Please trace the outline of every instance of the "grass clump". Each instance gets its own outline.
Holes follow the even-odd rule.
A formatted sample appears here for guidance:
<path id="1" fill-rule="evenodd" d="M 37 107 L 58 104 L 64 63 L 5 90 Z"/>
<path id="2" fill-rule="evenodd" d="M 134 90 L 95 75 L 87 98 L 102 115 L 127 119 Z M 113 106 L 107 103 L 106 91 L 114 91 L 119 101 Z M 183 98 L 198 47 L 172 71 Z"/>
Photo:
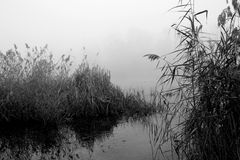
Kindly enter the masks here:
<path id="1" fill-rule="evenodd" d="M 141 112 L 148 113 L 153 111 L 150 104 L 140 98 L 140 94 L 132 93 L 124 94 L 120 88 L 111 83 L 110 78 L 110 72 L 105 70 L 98 66 L 90 67 L 85 58 L 73 73 L 70 72 L 72 63 L 69 56 L 62 55 L 58 61 L 55 61 L 52 54 L 48 52 L 48 47 L 38 48 L 39 47 L 31 48 L 26 44 L 27 52 L 27 56 L 22 56 L 19 52 L 16 46 L 4 54 L 0 53 L 0 118 L 0 123 L 5 123 L 16 122 L 48 124 L 53 123 L 68 123 L 80 118 L 118 117 L 118 118 L 126 115 L 130 116 Z"/>

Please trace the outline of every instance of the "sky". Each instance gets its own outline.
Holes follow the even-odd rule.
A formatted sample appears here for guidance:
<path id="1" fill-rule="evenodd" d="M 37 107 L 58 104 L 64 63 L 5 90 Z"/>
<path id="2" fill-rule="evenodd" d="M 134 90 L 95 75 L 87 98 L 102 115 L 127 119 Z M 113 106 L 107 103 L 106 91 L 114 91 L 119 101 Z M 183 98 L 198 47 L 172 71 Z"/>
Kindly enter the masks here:
<path id="1" fill-rule="evenodd" d="M 120 86 L 125 89 L 149 89 L 154 87 L 159 76 L 159 71 L 155 68 L 156 64 L 149 61 L 142 55 L 152 53 L 161 55 L 175 50 L 177 36 L 173 31 L 170 26 L 178 20 L 179 16 L 176 12 L 168 10 L 178 4 L 178 0 L 1 0 L 0 11 L 0 51 L 4 52 L 12 47 L 15 43 L 20 49 L 25 47 L 25 42 L 31 46 L 43 46 L 47 43 L 49 49 L 55 56 L 59 57 L 63 54 L 70 54 L 76 65 L 81 62 L 83 54 L 87 54 L 89 63 L 99 65 L 110 71 L 112 76 L 112 82 Z M 217 29 L 217 17 L 226 6 L 226 0 L 195 0 L 196 6 L 196 11 L 209 10 L 208 18 L 204 23 L 209 32 L 215 32 Z"/>

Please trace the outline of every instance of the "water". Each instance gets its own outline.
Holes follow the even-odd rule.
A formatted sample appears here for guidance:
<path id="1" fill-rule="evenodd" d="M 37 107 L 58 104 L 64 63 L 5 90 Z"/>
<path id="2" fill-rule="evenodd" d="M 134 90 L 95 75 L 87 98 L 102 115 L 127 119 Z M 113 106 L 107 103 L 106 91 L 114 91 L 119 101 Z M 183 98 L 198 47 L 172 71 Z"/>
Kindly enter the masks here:
<path id="1" fill-rule="evenodd" d="M 20 127 L 18 128 L 1 127 L 0 134 L 0 159 L 4 158 L 7 159 L 31 159 L 35 160 L 42 159 L 70 159 L 93 160 L 139 160 L 176 159 L 177 157 L 170 142 L 167 138 L 172 136 L 172 132 L 166 132 L 170 123 L 170 118 L 159 114 L 142 119 L 125 121 L 119 121 L 111 119 L 107 119 L 99 121 L 79 121 L 78 124 L 67 126 L 44 128 L 32 127 L 31 129 L 27 128 L 24 129 Z"/>

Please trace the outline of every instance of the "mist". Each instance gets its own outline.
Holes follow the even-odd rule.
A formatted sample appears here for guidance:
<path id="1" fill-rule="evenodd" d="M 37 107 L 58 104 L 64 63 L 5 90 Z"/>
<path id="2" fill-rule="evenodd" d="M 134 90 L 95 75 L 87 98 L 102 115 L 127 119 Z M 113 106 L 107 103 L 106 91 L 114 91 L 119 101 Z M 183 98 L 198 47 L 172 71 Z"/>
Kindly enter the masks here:
<path id="1" fill-rule="evenodd" d="M 12 48 L 15 43 L 20 49 L 24 50 L 25 42 L 31 46 L 43 46 L 47 43 L 51 52 L 56 56 L 59 57 L 63 54 L 71 55 L 75 64 L 80 63 L 84 54 L 88 56 L 89 63 L 100 65 L 111 72 L 113 84 L 114 83 L 126 89 L 131 88 L 135 88 L 147 90 L 154 87 L 157 81 L 159 72 L 156 68 L 156 64 L 151 62 L 142 56 L 151 53 L 162 55 L 170 52 L 175 49 L 177 36 L 170 26 L 178 20 L 178 13 L 168 10 L 178 4 L 176 0 L 165 1 L 153 0 L 124 0 L 120 1 L 114 0 L 104 0 L 100 1 L 96 0 L 85 1 L 69 0 L 56 0 L 48 1 L 26 0 L 22 1 L 12 0 L 2 2 L 0 8 L 1 31 L 0 42 L 2 52 Z M 206 1 L 198 1 L 196 5 L 198 10 L 209 9 L 208 20 L 203 21 L 207 26 L 207 30 L 215 32 L 217 23 L 217 16 L 226 5 L 224 1 L 212 1 L 210 2 Z M 217 4 L 218 8 L 213 6 Z"/>

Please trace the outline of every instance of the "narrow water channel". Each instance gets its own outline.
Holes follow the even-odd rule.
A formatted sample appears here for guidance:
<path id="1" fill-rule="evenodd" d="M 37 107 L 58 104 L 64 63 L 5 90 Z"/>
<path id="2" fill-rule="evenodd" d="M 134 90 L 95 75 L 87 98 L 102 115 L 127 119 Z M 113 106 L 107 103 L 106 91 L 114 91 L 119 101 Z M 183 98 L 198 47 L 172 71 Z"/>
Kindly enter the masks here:
<path id="1" fill-rule="evenodd" d="M 93 160 L 155 160 L 176 159 L 177 157 L 170 142 L 167 138 L 171 136 L 171 133 L 166 131 L 169 125 L 171 124 L 168 117 L 164 117 L 164 115 L 157 114 L 150 117 L 138 120 L 120 121 L 115 121 L 111 120 L 86 122 L 82 121 L 75 125 L 66 127 L 64 126 L 58 128 L 38 129 L 40 128 L 23 129 L 17 128 L 11 129 L 1 128 L 0 133 L 0 159 L 30 159 L 34 160 L 43 159 L 70 159 Z"/>

